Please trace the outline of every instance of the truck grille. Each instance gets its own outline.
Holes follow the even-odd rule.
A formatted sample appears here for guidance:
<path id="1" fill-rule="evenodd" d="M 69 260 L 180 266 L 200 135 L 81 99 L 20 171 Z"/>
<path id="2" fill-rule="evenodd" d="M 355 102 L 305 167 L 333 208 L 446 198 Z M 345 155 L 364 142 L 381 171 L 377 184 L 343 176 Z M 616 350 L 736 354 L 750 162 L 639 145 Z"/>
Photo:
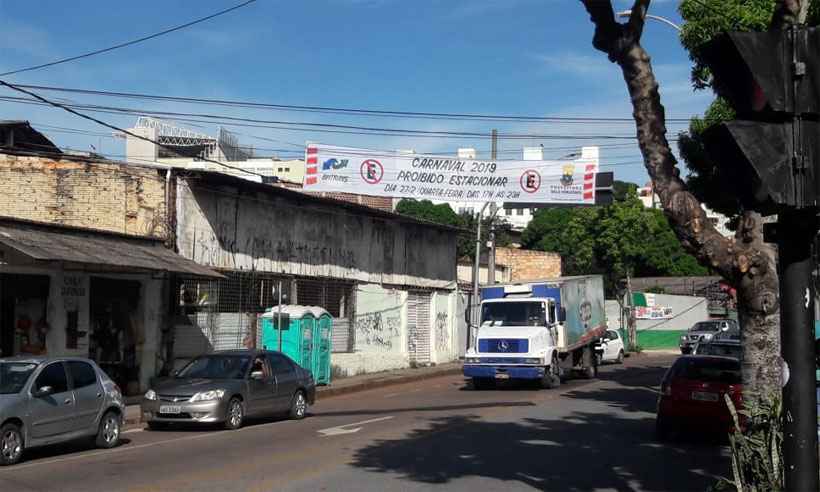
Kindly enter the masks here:
<path id="1" fill-rule="evenodd" d="M 479 352 L 484 353 L 527 353 L 529 350 L 529 344 L 527 339 L 479 339 Z"/>

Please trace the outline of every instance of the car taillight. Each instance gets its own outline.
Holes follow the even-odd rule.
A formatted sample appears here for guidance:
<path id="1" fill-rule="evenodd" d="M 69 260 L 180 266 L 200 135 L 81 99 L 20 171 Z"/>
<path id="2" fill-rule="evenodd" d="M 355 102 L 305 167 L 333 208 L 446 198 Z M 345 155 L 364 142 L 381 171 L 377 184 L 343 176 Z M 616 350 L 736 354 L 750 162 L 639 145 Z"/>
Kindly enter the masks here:
<path id="1" fill-rule="evenodd" d="M 671 396 L 672 394 L 672 389 L 670 384 L 664 383 L 663 383 L 661 387 L 661 392 L 663 396 Z"/>

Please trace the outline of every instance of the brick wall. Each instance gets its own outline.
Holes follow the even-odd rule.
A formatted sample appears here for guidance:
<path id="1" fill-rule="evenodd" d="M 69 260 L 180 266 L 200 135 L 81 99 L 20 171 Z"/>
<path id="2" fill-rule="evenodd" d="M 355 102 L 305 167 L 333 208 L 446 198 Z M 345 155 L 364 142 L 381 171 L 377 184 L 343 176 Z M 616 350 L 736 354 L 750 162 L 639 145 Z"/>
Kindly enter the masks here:
<path id="1" fill-rule="evenodd" d="M 165 219 L 165 180 L 156 169 L 110 163 L 87 162 L 80 160 L 74 160 L 0 154 L 0 215 L 14 218 L 79 227 L 92 228 L 127 234 L 165 237 L 167 230 Z"/>
<path id="2" fill-rule="evenodd" d="M 550 252 L 536 251 L 513 248 L 504 248 L 500 247 L 496 249 L 496 263 L 507 266 L 510 270 L 511 282 L 516 282 L 557 277 L 561 277 L 561 258 L 559 254 Z"/>

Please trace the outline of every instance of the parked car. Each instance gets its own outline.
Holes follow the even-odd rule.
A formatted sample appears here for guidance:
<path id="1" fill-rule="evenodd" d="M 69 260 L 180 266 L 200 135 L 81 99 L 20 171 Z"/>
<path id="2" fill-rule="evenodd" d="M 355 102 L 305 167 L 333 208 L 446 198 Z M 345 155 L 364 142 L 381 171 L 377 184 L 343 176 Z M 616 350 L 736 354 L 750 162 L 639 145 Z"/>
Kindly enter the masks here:
<path id="1" fill-rule="evenodd" d="M 304 419 L 308 408 L 315 400 L 315 382 L 310 372 L 302 368 L 282 353 L 271 351 L 241 350 L 215 352 L 195 358 L 170 378 L 159 382 L 145 393 L 141 403 L 143 418 L 151 429 L 162 428 L 172 423 L 222 423 L 226 429 L 236 429 L 242 426 L 246 416 L 268 416 L 276 414 L 285 414 L 294 419 Z"/>
<path id="2" fill-rule="evenodd" d="M 737 408 L 742 407 L 742 382 L 740 362 L 737 358 L 717 356 L 690 355 L 680 357 L 667 372 L 662 381 L 657 411 L 656 426 L 658 436 L 661 440 L 668 438 L 673 430 L 693 429 L 726 433 L 731 432 L 734 426 L 724 395 L 728 395 Z"/>
<path id="3" fill-rule="evenodd" d="M 736 321 L 731 319 L 716 319 L 712 320 L 698 322 L 689 329 L 687 333 L 681 336 L 679 346 L 682 354 L 688 354 L 692 352 L 695 345 L 700 342 L 709 341 L 717 334 L 726 331 L 735 331 L 740 332 Z"/>
<path id="4" fill-rule="evenodd" d="M 693 354 L 700 355 L 707 355 L 733 357 L 733 358 L 740 359 L 742 355 L 742 347 L 739 340 L 720 338 L 717 334 L 711 341 L 698 343 L 693 350 Z"/>
<path id="5" fill-rule="evenodd" d="M 65 442 L 86 437 L 93 438 L 96 445 L 102 448 L 112 448 L 119 443 L 125 407 L 120 389 L 92 360 L 76 358 L 16 357 L 0 359 L 0 458 L 0 465 L 10 465 L 19 462 L 26 449 Z"/>
<path id="6" fill-rule="evenodd" d="M 599 354 L 601 362 L 614 362 L 620 364 L 623 362 L 625 356 L 623 340 L 618 331 L 611 329 L 607 329 L 598 346 L 596 346 L 596 353 Z"/>

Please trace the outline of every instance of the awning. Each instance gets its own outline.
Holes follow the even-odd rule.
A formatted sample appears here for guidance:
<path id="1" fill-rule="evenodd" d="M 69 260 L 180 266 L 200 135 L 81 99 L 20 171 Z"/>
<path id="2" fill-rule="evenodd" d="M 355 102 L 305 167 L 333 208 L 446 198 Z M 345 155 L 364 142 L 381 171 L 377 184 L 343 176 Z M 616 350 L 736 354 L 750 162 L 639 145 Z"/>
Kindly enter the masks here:
<path id="1" fill-rule="evenodd" d="M 0 244 L 36 262 L 63 262 L 96 269 L 110 269 L 122 272 L 137 270 L 148 271 L 171 272 L 211 278 L 224 278 L 221 274 L 183 257 L 164 247 L 161 240 L 142 237 L 131 237 L 120 234 L 9 219 L 0 219 Z"/>

